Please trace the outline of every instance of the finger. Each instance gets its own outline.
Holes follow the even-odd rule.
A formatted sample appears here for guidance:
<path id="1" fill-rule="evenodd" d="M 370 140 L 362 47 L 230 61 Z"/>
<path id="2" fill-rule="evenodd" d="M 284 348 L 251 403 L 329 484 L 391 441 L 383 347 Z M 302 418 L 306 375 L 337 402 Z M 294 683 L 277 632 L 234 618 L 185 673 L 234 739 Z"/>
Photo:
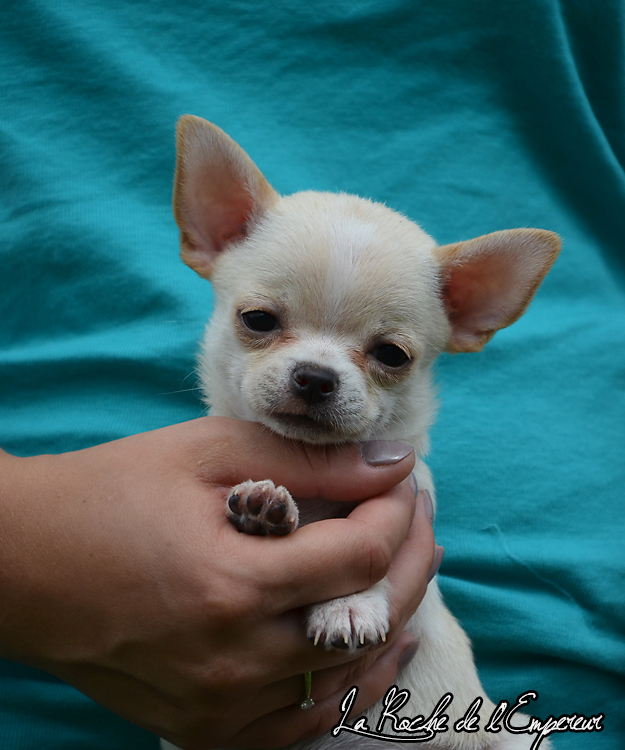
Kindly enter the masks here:
<path id="1" fill-rule="evenodd" d="M 391 628 L 402 628 L 417 608 L 427 590 L 428 574 L 432 566 L 435 552 L 434 535 L 431 522 L 427 514 L 424 493 L 419 491 L 416 500 L 416 508 L 414 518 L 404 542 L 394 558 L 388 573 L 391 590 L 389 601 L 391 613 Z"/>
<path id="2" fill-rule="evenodd" d="M 251 560 L 255 561 L 253 572 L 261 594 L 258 604 L 267 613 L 276 613 L 368 589 L 386 575 L 394 558 L 410 530 L 414 514 L 415 496 L 407 480 L 384 493 L 363 502 L 345 519 L 330 519 L 310 524 L 285 537 L 271 539 L 240 536 L 241 559 L 232 563 L 245 566 L 250 571 Z"/>
<path id="3" fill-rule="evenodd" d="M 355 684 L 373 665 L 383 652 L 382 650 L 352 655 L 350 661 L 334 666 L 320 668 L 316 659 L 313 663 L 309 657 L 307 664 L 296 673 L 266 685 L 253 697 L 253 704 L 245 708 L 245 716 L 252 720 L 279 709 L 300 704 L 305 696 L 305 673 L 313 673 L 313 684 L 314 700 L 318 702 L 327 699 L 346 686 Z M 243 699 L 240 694 L 232 701 L 236 706 L 236 711 L 240 714 Z M 337 657 L 343 656 L 340 652 L 336 652 Z M 325 653 L 331 659 L 330 652 Z"/>
<path id="4" fill-rule="evenodd" d="M 194 432 L 196 439 L 194 445 L 195 466 L 208 482 L 229 487 L 249 479 L 257 481 L 268 479 L 285 486 L 294 497 L 314 498 L 319 497 L 330 500 L 357 501 L 380 494 L 405 479 L 413 469 L 415 458 L 414 450 L 408 444 L 377 442 L 364 451 L 365 460 L 358 445 L 350 444 L 331 446 L 304 444 L 287 440 L 256 423 L 215 417 L 208 417 L 195 421 Z"/>
<path id="5" fill-rule="evenodd" d="M 401 633 L 406 623 L 414 613 L 426 593 L 429 575 L 434 557 L 434 535 L 425 505 L 423 493 L 418 493 L 415 515 L 407 536 L 391 565 L 388 576 L 391 587 L 389 598 L 391 628 L 386 640 L 390 646 Z M 272 673 L 275 680 L 293 672 L 318 671 L 330 666 L 347 663 L 346 668 L 353 668 L 359 661 L 345 651 L 326 651 L 318 647 L 311 650 L 310 645 L 304 634 L 303 618 L 298 611 L 293 611 L 278 618 L 264 618 L 256 623 L 250 634 L 250 649 L 263 642 L 263 650 L 274 669 Z M 380 648 L 370 651 L 372 661 L 379 657 Z"/>
<path id="6" fill-rule="evenodd" d="M 332 729 L 341 720 L 341 703 L 346 694 L 353 685 L 358 686 L 358 692 L 350 714 L 354 717 L 381 698 L 396 679 L 402 654 L 414 643 L 414 638 L 408 634 L 403 634 L 396 643 L 378 658 L 369 669 L 360 676 L 353 679 L 353 675 L 347 673 L 345 682 L 332 694 L 326 698 L 320 697 L 316 691 L 316 674 L 313 673 L 312 694 L 315 704 L 313 708 L 305 711 L 300 708 L 298 698 L 295 705 L 280 709 L 257 719 L 244 728 L 233 740 L 232 745 L 249 745 L 260 748 L 282 747 L 304 738 L 316 737 Z"/>

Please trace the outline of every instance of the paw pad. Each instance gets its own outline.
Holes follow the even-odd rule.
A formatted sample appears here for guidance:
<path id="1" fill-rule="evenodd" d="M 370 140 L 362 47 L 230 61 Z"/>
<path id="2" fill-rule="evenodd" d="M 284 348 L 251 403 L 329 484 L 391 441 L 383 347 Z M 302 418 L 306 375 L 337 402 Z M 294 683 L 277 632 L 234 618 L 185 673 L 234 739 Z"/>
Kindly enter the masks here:
<path id="1" fill-rule="evenodd" d="M 287 490 L 281 486 L 276 487 L 270 480 L 255 482 L 250 480 L 234 487 L 227 503 L 227 514 L 232 524 L 241 532 L 253 535 L 271 535 L 278 536 L 288 534 L 297 527 L 298 519 L 298 512 L 297 507 Z"/>

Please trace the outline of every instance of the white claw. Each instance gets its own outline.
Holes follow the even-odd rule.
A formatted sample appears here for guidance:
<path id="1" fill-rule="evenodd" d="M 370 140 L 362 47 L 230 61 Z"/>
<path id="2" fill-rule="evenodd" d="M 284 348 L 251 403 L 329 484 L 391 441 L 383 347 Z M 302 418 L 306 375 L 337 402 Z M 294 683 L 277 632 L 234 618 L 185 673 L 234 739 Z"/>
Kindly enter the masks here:
<path id="1" fill-rule="evenodd" d="M 384 643 L 386 642 L 386 637 L 385 633 L 382 633 L 381 638 Z"/>
<path id="2" fill-rule="evenodd" d="M 364 637 L 362 633 L 359 638 L 361 646 L 362 645 L 364 645 Z"/>
<path id="3" fill-rule="evenodd" d="M 347 644 L 348 646 L 349 643 L 347 635 L 344 635 L 344 640 L 345 644 Z"/>
<path id="4" fill-rule="evenodd" d="M 314 642 L 314 646 L 317 646 L 318 642 L 319 642 L 320 634 L 319 632 L 316 632 Z"/>

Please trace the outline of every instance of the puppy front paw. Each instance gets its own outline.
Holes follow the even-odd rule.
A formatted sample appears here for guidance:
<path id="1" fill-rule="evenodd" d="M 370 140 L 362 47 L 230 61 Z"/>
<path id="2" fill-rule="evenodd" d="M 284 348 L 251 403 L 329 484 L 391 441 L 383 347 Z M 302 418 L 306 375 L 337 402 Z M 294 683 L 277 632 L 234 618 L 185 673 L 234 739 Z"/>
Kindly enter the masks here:
<path id="1" fill-rule="evenodd" d="M 249 480 L 234 487 L 227 501 L 227 515 L 232 524 L 241 532 L 253 535 L 287 535 L 298 526 L 298 509 L 289 492 L 282 486 L 276 487 L 271 480 L 256 482 Z"/>
<path id="2" fill-rule="evenodd" d="M 357 649 L 374 645 L 381 641 L 385 641 L 389 626 L 389 610 L 387 597 L 388 583 L 384 580 L 376 584 L 369 590 L 310 606 L 307 612 L 306 619 L 307 636 L 315 645 L 322 644 L 327 649 L 347 649 L 353 652 Z"/>

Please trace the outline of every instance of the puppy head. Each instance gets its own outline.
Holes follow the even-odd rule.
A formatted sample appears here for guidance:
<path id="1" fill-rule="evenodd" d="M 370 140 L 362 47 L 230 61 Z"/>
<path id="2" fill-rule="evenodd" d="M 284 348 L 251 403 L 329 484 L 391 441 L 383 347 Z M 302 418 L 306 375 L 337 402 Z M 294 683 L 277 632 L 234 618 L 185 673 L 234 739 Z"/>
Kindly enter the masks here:
<path id="1" fill-rule="evenodd" d="M 433 414 L 429 367 L 439 351 L 479 351 L 498 329 L 509 325 L 521 315 L 557 255 L 560 241 L 553 233 L 533 229 L 498 232 L 466 242 L 440 247 L 414 223 L 384 206 L 349 195 L 306 192 L 280 198 L 246 154 L 222 131 L 202 119 L 185 115 L 178 125 L 178 155 L 174 194 L 174 213 L 181 232 L 182 259 L 202 276 L 212 280 L 217 304 L 201 358 L 201 374 L 207 396 L 217 413 L 261 422 L 285 436 L 321 443 L 359 440 L 375 436 L 402 437 L 425 447 L 425 433 Z"/>

